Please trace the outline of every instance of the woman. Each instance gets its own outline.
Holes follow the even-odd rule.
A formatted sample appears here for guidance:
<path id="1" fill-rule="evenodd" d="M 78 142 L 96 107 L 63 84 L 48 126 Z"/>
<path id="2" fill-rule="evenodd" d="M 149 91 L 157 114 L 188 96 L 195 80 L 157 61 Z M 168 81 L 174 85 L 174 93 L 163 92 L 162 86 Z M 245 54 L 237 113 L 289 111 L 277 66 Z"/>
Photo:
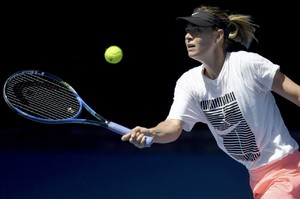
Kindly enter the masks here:
<path id="1" fill-rule="evenodd" d="M 139 148 L 145 147 L 146 136 L 153 136 L 153 143 L 169 143 L 175 141 L 183 131 L 191 131 L 195 123 L 199 122 L 206 123 L 221 149 L 231 157 L 242 164 L 248 169 L 250 177 L 250 184 L 255 199 L 261 198 L 268 199 L 282 198 L 286 199 L 293 198 L 300 198 L 300 155 L 298 144 L 291 136 L 284 122 L 271 91 L 275 92 L 300 107 L 300 87 L 280 71 L 280 67 L 262 56 L 256 53 L 246 51 L 249 47 L 252 41 L 256 39 L 254 34 L 257 26 L 248 15 L 234 14 L 229 14 L 217 7 L 201 6 L 196 8 L 190 17 L 178 17 L 178 21 L 184 22 L 186 29 L 185 41 L 189 57 L 202 63 L 184 73 L 178 80 L 175 87 L 173 103 L 166 119 L 153 128 L 136 127 L 129 133 L 121 137 L 123 141 L 127 140 Z"/>

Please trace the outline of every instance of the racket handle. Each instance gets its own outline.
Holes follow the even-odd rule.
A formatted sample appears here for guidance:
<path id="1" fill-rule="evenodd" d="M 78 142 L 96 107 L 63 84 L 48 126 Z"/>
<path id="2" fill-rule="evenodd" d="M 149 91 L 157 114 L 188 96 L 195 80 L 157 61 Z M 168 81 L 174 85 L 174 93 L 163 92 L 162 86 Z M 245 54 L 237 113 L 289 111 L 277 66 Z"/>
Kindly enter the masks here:
<path id="1" fill-rule="evenodd" d="M 108 126 L 107 128 L 112 131 L 121 135 L 123 135 L 128 133 L 132 130 L 119 124 L 113 122 L 109 122 Z M 146 147 L 150 147 L 152 143 L 153 137 L 147 136 L 146 137 L 146 141 L 145 145 Z"/>

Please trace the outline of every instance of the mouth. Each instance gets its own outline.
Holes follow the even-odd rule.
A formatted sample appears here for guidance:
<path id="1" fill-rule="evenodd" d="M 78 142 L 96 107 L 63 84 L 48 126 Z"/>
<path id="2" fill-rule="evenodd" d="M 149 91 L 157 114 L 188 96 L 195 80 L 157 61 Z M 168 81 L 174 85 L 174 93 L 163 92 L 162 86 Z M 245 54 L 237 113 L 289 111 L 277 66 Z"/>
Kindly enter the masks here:
<path id="1" fill-rule="evenodd" d="M 196 46 L 192 44 L 187 44 L 187 47 L 188 49 L 193 48 Z"/>

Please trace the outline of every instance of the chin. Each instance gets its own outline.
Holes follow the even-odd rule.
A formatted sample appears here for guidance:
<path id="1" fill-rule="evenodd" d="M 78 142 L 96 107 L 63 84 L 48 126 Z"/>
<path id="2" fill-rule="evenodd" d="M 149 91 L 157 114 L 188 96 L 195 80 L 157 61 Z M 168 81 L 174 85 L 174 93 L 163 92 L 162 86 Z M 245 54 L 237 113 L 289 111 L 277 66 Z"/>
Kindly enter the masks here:
<path id="1" fill-rule="evenodd" d="M 194 52 L 189 52 L 188 55 L 190 58 L 195 59 L 196 59 L 198 54 Z"/>
<path id="2" fill-rule="evenodd" d="M 200 57 L 195 54 L 189 54 L 188 56 L 192 59 L 196 60 L 197 61 L 201 62 L 202 61 L 198 58 Z"/>

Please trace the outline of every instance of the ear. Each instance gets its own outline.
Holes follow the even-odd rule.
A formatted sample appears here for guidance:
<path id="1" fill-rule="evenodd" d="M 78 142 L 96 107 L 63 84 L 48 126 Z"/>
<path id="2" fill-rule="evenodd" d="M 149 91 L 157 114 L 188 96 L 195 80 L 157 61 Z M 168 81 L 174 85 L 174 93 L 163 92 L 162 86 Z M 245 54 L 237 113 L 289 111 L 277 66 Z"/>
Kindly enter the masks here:
<path id="1" fill-rule="evenodd" d="M 224 38 L 224 30 L 222 29 L 218 29 L 217 32 L 216 38 L 216 42 L 221 42 Z"/>

